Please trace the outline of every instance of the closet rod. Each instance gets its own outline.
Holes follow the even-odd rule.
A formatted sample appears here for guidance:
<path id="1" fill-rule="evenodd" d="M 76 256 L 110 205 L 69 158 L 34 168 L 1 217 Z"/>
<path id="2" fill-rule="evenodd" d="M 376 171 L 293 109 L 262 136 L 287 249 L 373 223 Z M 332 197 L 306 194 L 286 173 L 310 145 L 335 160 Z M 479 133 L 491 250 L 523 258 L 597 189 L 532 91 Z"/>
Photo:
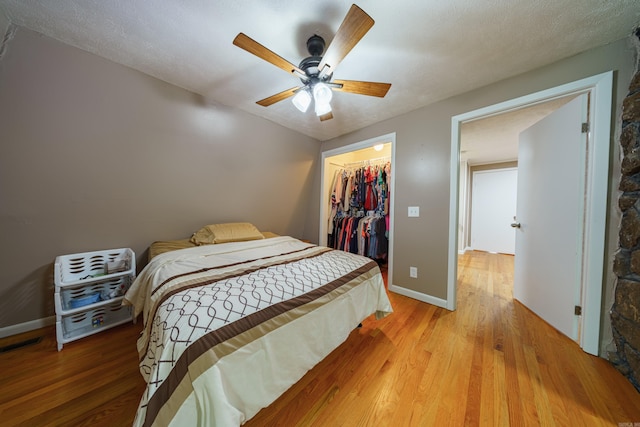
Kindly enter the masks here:
<path id="1" fill-rule="evenodd" d="M 386 157 L 381 157 L 372 159 L 368 159 L 354 162 L 347 163 L 343 166 L 346 167 L 356 165 L 364 165 L 376 163 L 381 162 L 386 162 L 391 160 L 392 159 L 388 156 Z"/>

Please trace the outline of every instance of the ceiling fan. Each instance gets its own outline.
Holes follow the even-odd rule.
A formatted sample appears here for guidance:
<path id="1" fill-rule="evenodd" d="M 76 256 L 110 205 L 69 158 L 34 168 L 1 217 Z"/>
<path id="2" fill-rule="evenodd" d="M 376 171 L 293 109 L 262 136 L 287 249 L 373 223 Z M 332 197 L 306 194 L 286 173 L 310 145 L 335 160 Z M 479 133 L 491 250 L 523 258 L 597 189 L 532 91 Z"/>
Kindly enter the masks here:
<path id="1" fill-rule="evenodd" d="M 392 84 L 386 83 L 333 79 L 333 74 L 338 65 L 374 24 L 374 20 L 354 3 L 343 21 L 324 55 L 325 42 L 323 38 L 317 35 L 311 36 L 307 41 L 307 46 L 310 56 L 304 59 L 296 66 L 249 37 L 243 33 L 239 33 L 234 40 L 233 44 L 286 71 L 299 77 L 303 85 L 292 88 L 258 101 L 257 104 L 267 107 L 287 98 L 293 97 L 292 102 L 302 112 L 306 112 L 313 100 L 316 115 L 323 121 L 333 118 L 330 102 L 332 98 L 332 90 L 379 97 L 384 97 Z"/>

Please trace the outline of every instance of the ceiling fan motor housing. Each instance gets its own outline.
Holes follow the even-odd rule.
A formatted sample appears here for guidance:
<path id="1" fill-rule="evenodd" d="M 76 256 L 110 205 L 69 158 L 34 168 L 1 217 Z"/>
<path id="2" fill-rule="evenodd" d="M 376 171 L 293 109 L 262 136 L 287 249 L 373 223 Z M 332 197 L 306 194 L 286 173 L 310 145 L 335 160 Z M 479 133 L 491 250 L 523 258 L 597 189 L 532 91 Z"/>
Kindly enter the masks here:
<path id="1" fill-rule="evenodd" d="M 299 65 L 299 68 L 303 70 L 308 77 L 312 82 L 321 80 L 318 78 L 320 71 L 318 67 L 322 59 L 322 54 L 325 47 L 325 41 L 321 36 L 313 35 L 307 41 L 307 48 L 310 56 L 302 60 Z M 301 79 L 304 83 L 308 83 L 310 80 Z M 326 77 L 323 81 L 328 80 Z"/>
<path id="2" fill-rule="evenodd" d="M 314 34 L 314 35 L 310 37 L 307 41 L 307 50 L 311 56 L 316 56 L 320 57 L 323 52 L 325 47 L 325 43 L 324 39 L 320 36 Z"/>

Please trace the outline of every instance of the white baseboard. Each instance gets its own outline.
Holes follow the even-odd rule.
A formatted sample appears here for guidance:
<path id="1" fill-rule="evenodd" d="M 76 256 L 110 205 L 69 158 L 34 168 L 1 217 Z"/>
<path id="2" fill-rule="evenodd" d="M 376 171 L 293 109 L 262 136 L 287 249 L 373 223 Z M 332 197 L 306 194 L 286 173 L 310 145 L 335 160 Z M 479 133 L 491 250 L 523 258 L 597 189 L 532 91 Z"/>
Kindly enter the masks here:
<path id="1" fill-rule="evenodd" d="M 0 338 L 2 338 L 42 328 L 53 325 L 55 324 L 56 318 L 55 316 L 51 316 L 46 318 L 38 319 L 31 321 L 6 327 L 0 328 Z"/>
<path id="2" fill-rule="evenodd" d="M 412 290 L 404 288 L 394 285 L 389 285 L 389 290 L 399 294 L 405 296 L 427 303 L 443 308 L 447 309 L 447 301 L 443 299 L 438 298 L 428 295 Z"/>

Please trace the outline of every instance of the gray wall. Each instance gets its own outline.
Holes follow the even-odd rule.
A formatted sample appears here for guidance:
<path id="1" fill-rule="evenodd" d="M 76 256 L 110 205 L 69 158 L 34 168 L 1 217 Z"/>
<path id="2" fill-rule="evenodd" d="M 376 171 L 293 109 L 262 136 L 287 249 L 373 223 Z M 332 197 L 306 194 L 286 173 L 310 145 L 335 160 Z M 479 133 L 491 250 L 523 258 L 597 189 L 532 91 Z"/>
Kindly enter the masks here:
<path id="1" fill-rule="evenodd" d="M 146 249 L 153 240 L 185 238 L 205 224 L 228 221 L 249 221 L 264 230 L 303 238 L 306 218 L 320 142 L 264 120 L 220 105 L 210 105 L 196 95 L 133 70 L 19 27 L 0 62 L 0 236 L 0 328 L 54 315 L 52 265 L 56 255 L 130 246 L 142 261 L 146 259 Z"/>
<path id="2" fill-rule="evenodd" d="M 626 39 L 575 56 L 471 92 L 444 100 L 412 112 L 323 143 L 321 150 L 325 151 L 396 131 L 395 196 L 391 198 L 395 205 L 393 263 L 393 284 L 411 290 L 445 299 L 447 284 L 451 117 L 460 114 L 608 71 L 614 69 L 614 119 L 613 123 L 609 215 L 607 242 L 608 249 L 603 317 L 605 329 L 602 348 L 609 344 L 610 338 L 608 311 L 611 305 L 614 282 L 612 270 L 612 259 L 617 246 L 617 236 L 620 217 L 617 205 L 617 189 L 620 172 L 620 151 L 616 136 L 619 132 L 620 106 L 628 87 L 634 64 L 634 52 Z M 420 206 L 420 218 L 408 218 L 406 214 L 408 206 Z M 418 266 L 419 279 L 409 278 L 409 266 Z M 317 213 L 307 226 L 319 223 Z"/>

